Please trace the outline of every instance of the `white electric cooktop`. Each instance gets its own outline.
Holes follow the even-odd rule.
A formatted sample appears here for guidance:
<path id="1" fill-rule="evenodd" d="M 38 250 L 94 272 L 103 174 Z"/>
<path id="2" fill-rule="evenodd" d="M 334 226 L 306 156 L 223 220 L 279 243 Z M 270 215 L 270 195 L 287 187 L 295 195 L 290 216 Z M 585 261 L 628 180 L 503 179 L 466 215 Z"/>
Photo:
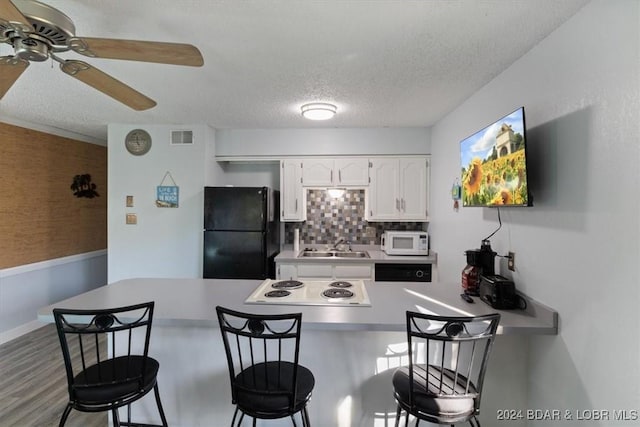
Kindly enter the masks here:
<path id="1" fill-rule="evenodd" d="M 282 280 L 267 279 L 261 284 L 256 289 L 245 301 L 245 303 L 252 304 L 310 305 L 347 306 L 371 306 L 364 282 L 360 280 L 332 280 L 328 281 Z"/>

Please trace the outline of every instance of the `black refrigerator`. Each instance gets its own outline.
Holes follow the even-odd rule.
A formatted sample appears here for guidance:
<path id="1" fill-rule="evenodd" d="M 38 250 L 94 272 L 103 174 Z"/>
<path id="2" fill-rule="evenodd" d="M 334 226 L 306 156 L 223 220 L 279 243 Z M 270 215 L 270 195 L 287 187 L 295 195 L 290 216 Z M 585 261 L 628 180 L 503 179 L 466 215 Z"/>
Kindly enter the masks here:
<path id="1" fill-rule="evenodd" d="M 275 256 L 279 253 L 280 239 L 279 204 L 279 192 L 266 187 L 204 187 L 204 253 L 203 278 L 258 279 L 275 278 Z"/>

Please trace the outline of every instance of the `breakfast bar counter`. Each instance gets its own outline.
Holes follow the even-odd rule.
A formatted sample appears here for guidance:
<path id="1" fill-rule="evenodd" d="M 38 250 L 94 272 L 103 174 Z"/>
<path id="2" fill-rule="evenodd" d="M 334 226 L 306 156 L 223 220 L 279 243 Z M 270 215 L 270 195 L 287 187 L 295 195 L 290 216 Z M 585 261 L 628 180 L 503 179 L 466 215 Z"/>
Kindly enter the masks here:
<path id="1" fill-rule="evenodd" d="M 40 309 L 37 317 L 44 322 L 53 322 L 53 307 L 76 308 L 104 308 L 127 305 L 153 300 L 155 305 L 150 354 L 160 362 L 159 387 L 169 424 L 174 427 L 229 425 L 233 414 L 225 355 L 214 307 L 220 305 L 236 310 L 257 313 L 303 312 L 300 361 L 316 375 L 316 385 L 309 409 L 312 424 L 318 426 L 366 426 L 391 425 L 395 416 L 391 377 L 395 368 L 407 363 L 405 311 L 409 310 L 446 315 L 478 315 L 496 311 L 478 299 L 471 304 L 461 300 L 459 284 L 394 282 L 364 282 L 372 306 L 329 306 L 246 304 L 245 300 L 263 281 L 256 280 L 194 279 L 165 279 L 143 278 L 122 280 Z M 500 311 L 502 317 L 485 382 L 480 421 L 489 425 L 507 425 L 495 417 L 498 409 L 526 407 L 527 379 L 522 376 L 527 370 L 529 335 L 557 335 L 557 312 L 529 299 L 527 310 Z M 135 419 L 142 422 L 155 422 L 155 402 L 146 398 L 131 407 Z M 291 419 L 270 421 L 269 427 L 291 426 Z M 511 420 L 508 425 L 526 425 Z"/>
<path id="2" fill-rule="evenodd" d="M 473 304 L 468 303 L 460 298 L 460 286 L 456 284 L 403 282 L 364 282 L 371 302 L 371 307 L 244 304 L 245 299 L 263 282 L 258 280 L 199 279 L 165 279 L 146 278 L 121 280 L 41 309 L 38 313 L 39 320 L 53 322 L 52 307 L 73 308 L 106 308 L 155 300 L 154 324 L 174 326 L 218 326 L 214 306 L 219 305 L 240 311 L 247 311 L 263 314 L 291 312 L 303 312 L 303 330 L 378 331 L 405 331 L 405 312 L 409 310 L 449 316 L 471 316 L 499 312 L 502 316 L 497 334 L 557 334 L 557 313 L 541 304 L 528 299 L 527 310 L 495 310 L 477 298 Z"/>

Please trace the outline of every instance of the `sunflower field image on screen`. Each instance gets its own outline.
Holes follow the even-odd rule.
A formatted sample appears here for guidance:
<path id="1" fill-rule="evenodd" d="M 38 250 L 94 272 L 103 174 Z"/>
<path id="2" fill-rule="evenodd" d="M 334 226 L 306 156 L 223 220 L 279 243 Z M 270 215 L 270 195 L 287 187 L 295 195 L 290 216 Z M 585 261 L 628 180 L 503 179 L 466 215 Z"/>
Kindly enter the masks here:
<path id="1" fill-rule="evenodd" d="M 508 115 L 461 141 L 461 173 L 463 206 L 529 206 L 529 201 L 527 184 L 524 109 L 521 108 Z"/>

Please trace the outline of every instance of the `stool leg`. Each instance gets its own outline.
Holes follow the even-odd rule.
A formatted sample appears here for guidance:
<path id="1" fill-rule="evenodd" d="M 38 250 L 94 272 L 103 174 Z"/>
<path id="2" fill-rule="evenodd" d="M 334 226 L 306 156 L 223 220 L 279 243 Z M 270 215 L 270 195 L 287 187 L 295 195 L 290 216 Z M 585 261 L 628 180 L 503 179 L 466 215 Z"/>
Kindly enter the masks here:
<path id="1" fill-rule="evenodd" d="M 303 409 L 303 424 L 305 427 L 309 427 L 311 426 L 308 411 L 306 405 Z"/>
<path id="2" fill-rule="evenodd" d="M 69 414 L 72 408 L 71 403 L 68 403 L 62 415 L 59 425 L 59 427 L 63 427 L 65 424 Z"/>
<path id="3" fill-rule="evenodd" d="M 399 423 L 401 416 L 401 408 L 399 404 L 398 403 L 397 407 L 395 423 L 395 427 L 399 427 Z"/>
<path id="4" fill-rule="evenodd" d="M 112 413 L 114 425 L 114 427 L 120 427 L 120 425 L 118 409 L 112 409 Z"/>
<path id="5" fill-rule="evenodd" d="M 157 383 L 154 387 L 154 392 L 156 401 L 160 415 L 162 421 L 162 425 L 165 427 L 169 426 L 168 425 L 162 405 L 159 393 L 159 389 Z"/>
<path id="6" fill-rule="evenodd" d="M 238 411 L 238 407 L 236 406 L 232 420 L 231 427 L 233 427 L 235 423 L 236 418 Z"/>

